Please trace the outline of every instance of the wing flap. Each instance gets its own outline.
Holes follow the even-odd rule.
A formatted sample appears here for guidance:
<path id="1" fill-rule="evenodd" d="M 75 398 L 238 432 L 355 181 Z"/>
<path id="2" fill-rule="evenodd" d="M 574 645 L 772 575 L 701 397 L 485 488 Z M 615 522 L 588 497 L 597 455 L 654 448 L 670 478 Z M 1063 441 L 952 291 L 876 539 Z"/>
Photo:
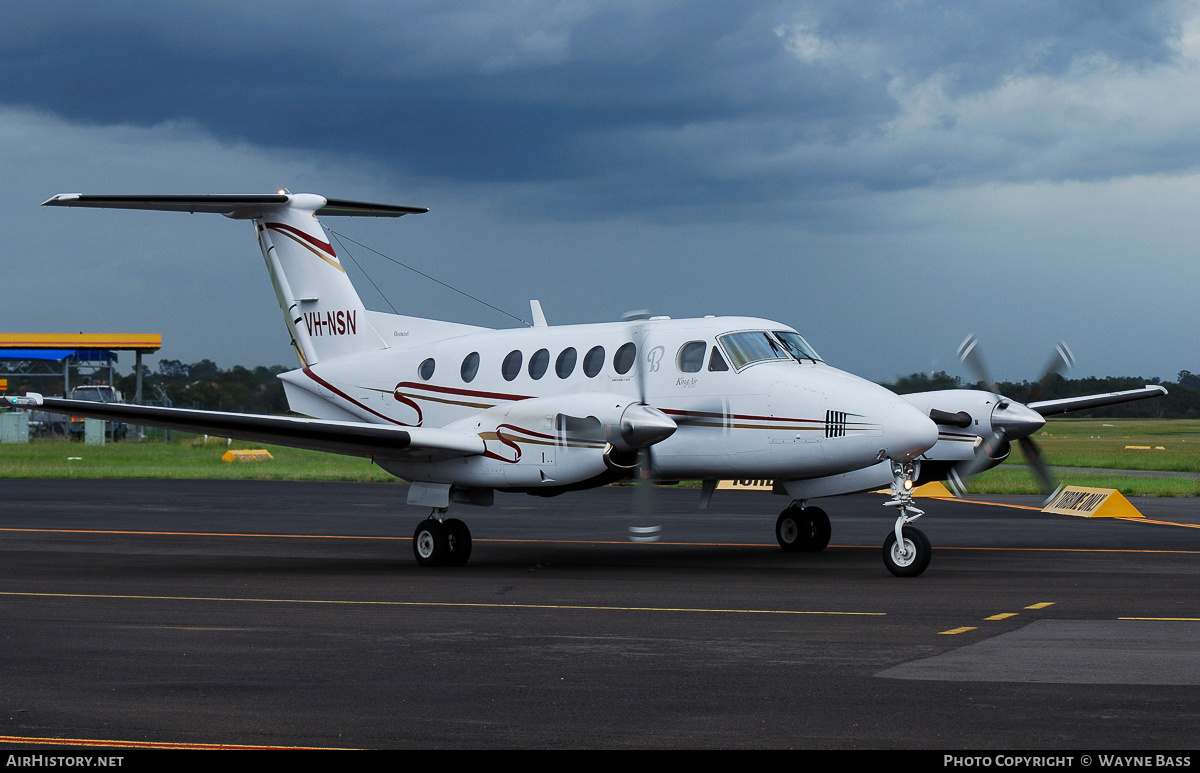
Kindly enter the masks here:
<path id="1" fill-rule="evenodd" d="M 484 442 L 478 435 L 464 431 L 430 428 L 403 427 L 280 416 L 270 416 L 96 402 L 42 397 L 41 408 L 48 411 L 148 426 L 355 456 L 431 461 L 484 454 Z"/>

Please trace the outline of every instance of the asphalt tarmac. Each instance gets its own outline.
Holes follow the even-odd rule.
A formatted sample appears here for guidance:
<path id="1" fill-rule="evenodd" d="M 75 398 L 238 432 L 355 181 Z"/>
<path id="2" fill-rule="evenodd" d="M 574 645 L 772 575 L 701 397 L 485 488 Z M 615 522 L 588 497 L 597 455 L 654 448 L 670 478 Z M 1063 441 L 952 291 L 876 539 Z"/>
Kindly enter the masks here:
<path id="1" fill-rule="evenodd" d="M 787 554 L 774 543 L 774 518 L 787 502 L 764 493 L 718 492 L 709 511 L 698 511 L 696 490 L 658 490 L 654 517 L 633 517 L 634 489 L 613 487 L 548 499 L 498 494 L 494 508 L 457 507 L 475 537 L 472 558 L 463 568 L 420 568 L 412 556 L 411 533 L 425 512 L 405 506 L 405 485 L 282 482 L 2 480 L 0 489 L 0 746 L 30 749 L 37 739 L 332 748 L 672 748 L 1191 749 L 1200 744 L 1200 506 L 1196 499 L 1137 499 L 1145 522 L 1040 515 L 1033 497 L 986 497 L 987 504 L 918 499 L 927 515 L 918 522 L 935 547 L 929 570 L 919 579 L 896 579 L 884 569 L 880 548 L 893 519 L 873 494 L 825 500 L 833 529 L 831 546 L 820 554 Z M 662 526 L 660 542 L 630 543 L 630 526 Z"/>

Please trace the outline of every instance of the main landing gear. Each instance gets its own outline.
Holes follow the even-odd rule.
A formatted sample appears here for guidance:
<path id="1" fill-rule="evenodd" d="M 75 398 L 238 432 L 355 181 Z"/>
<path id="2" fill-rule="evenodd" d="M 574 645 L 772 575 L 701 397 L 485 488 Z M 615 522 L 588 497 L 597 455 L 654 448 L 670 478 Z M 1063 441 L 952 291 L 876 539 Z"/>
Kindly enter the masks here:
<path id="1" fill-rule="evenodd" d="M 780 514 L 776 524 L 776 536 L 781 547 L 787 552 L 819 552 L 827 546 L 831 535 L 831 525 L 828 517 L 822 509 L 815 507 L 806 507 L 794 502 Z"/>
<path id="2" fill-rule="evenodd" d="M 462 566 L 466 564 L 471 554 L 472 544 L 470 531 L 464 522 L 458 519 L 445 519 L 445 509 L 435 508 L 429 517 L 418 524 L 413 537 L 413 552 L 419 564 L 423 566 Z"/>
<path id="3" fill-rule="evenodd" d="M 923 573 L 930 562 L 932 549 L 928 538 L 916 527 L 907 525 L 922 516 L 924 512 L 912 506 L 912 492 L 919 470 L 919 463 L 901 463 L 892 461 L 893 481 L 891 485 L 893 496 L 884 506 L 897 507 L 898 513 L 894 528 L 885 540 L 883 546 L 883 557 L 886 568 L 894 575 L 901 577 L 916 577 Z"/>

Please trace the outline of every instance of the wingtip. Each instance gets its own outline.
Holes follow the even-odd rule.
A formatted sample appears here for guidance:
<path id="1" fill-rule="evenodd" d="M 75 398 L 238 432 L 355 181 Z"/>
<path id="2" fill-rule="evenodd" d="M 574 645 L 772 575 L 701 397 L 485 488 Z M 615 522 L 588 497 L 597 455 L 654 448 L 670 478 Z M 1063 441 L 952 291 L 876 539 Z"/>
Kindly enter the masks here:
<path id="1" fill-rule="evenodd" d="M 50 206 L 62 204 L 80 199 L 83 195 L 80 193 L 61 193 L 53 196 L 41 204 L 44 206 Z"/>

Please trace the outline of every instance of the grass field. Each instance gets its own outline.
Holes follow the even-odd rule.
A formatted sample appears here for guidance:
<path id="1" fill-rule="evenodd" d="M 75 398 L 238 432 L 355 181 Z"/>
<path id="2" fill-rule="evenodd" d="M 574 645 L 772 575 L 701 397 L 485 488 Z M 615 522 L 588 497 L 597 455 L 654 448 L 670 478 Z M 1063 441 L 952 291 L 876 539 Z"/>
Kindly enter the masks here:
<path id="1" fill-rule="evenodd" d="M 190 438 L 171 443 L 110 443 L 103 446 L 87 446 L 82 443 L 65 440 L 34 441 L 27 445 L 0 445 L 0 477 L 11 478 L 184 478 L 339 481 L 397 481 L 393 477 L 365 459 L 304 450 L 235 441 L 229 446 L 225 440 L 210 439 L 206 444 L 202 438 Z M 223 462 L 220 457 L 229 449 L 268 448 L 274 459 L 260 462 Z"/>
<path id="2" fill-rule="evenodd" d="M 1052 465 L 1072 467 L 1093 467 L 1121 469 L 1200 472 L 1200 420 L 1128 420 L 1114 419 L 1102 420 L 1057 419 L 1050 422 L 1034 438 Z M 1019 452 L 1014 452 L 1008 463 L 1025 463 Z"/>
<path id="3" fill-rule="evenodd" d="M 104 446 L 88 446 L 68 440 L 36 441 L 26 445 L 0 445 L 0 478 L 189 478 L 389 482 L 397 480 L 365 459 L 267 445 L 273 461 L 223 463 L 219 457 L 230 448 L 260 448 L 264 445 L 211 439 L 177 434 L 175 443 L 111 443 Z M 1036 438 L 1048 461 L 1054 466 L 1185 472 L 1200 472 L 1200 420 L 1112 420 L 1102 421 L 1063 419 L 1051 421 Z M 1114 488 L 1129 496 L 1200 496 L 1200 479 L 1190 476 L 1168 477 L 1061 471 L 1058 476 L 1064 484 Z M 1016 466 L 1024 461 L 1015 447 L 1009 462 L 972 480 L 970 490 L 975 493 L 1039 493 L 1029 472 Z M 1149 445 L 1149 449 L 1128 449 L 1124 447 Z"/>
<path id="4" fill-rule="evenodd" d="M 1034 437 L 1049 464 L 1055 467 L 1088 467 L 1109 469 L 1200 473 L 1200 420 L 1099 420 L 1057 419 L 1048 422 L 1045 428 Z M 1200 480 L 1190 476 L 1171 477 L 1122 475 L 1096 472 L 1058 471 L 1060 482 L 1069 485 L 1115 488 L 1127 496 L 1200 496 Z M 1031 474 L 1017 466 L 1026 462 L 1015 446 L 1007 463 L 976 478 L 970 483 L 970 490 L 979 493 L 1039 493 Z"/>

